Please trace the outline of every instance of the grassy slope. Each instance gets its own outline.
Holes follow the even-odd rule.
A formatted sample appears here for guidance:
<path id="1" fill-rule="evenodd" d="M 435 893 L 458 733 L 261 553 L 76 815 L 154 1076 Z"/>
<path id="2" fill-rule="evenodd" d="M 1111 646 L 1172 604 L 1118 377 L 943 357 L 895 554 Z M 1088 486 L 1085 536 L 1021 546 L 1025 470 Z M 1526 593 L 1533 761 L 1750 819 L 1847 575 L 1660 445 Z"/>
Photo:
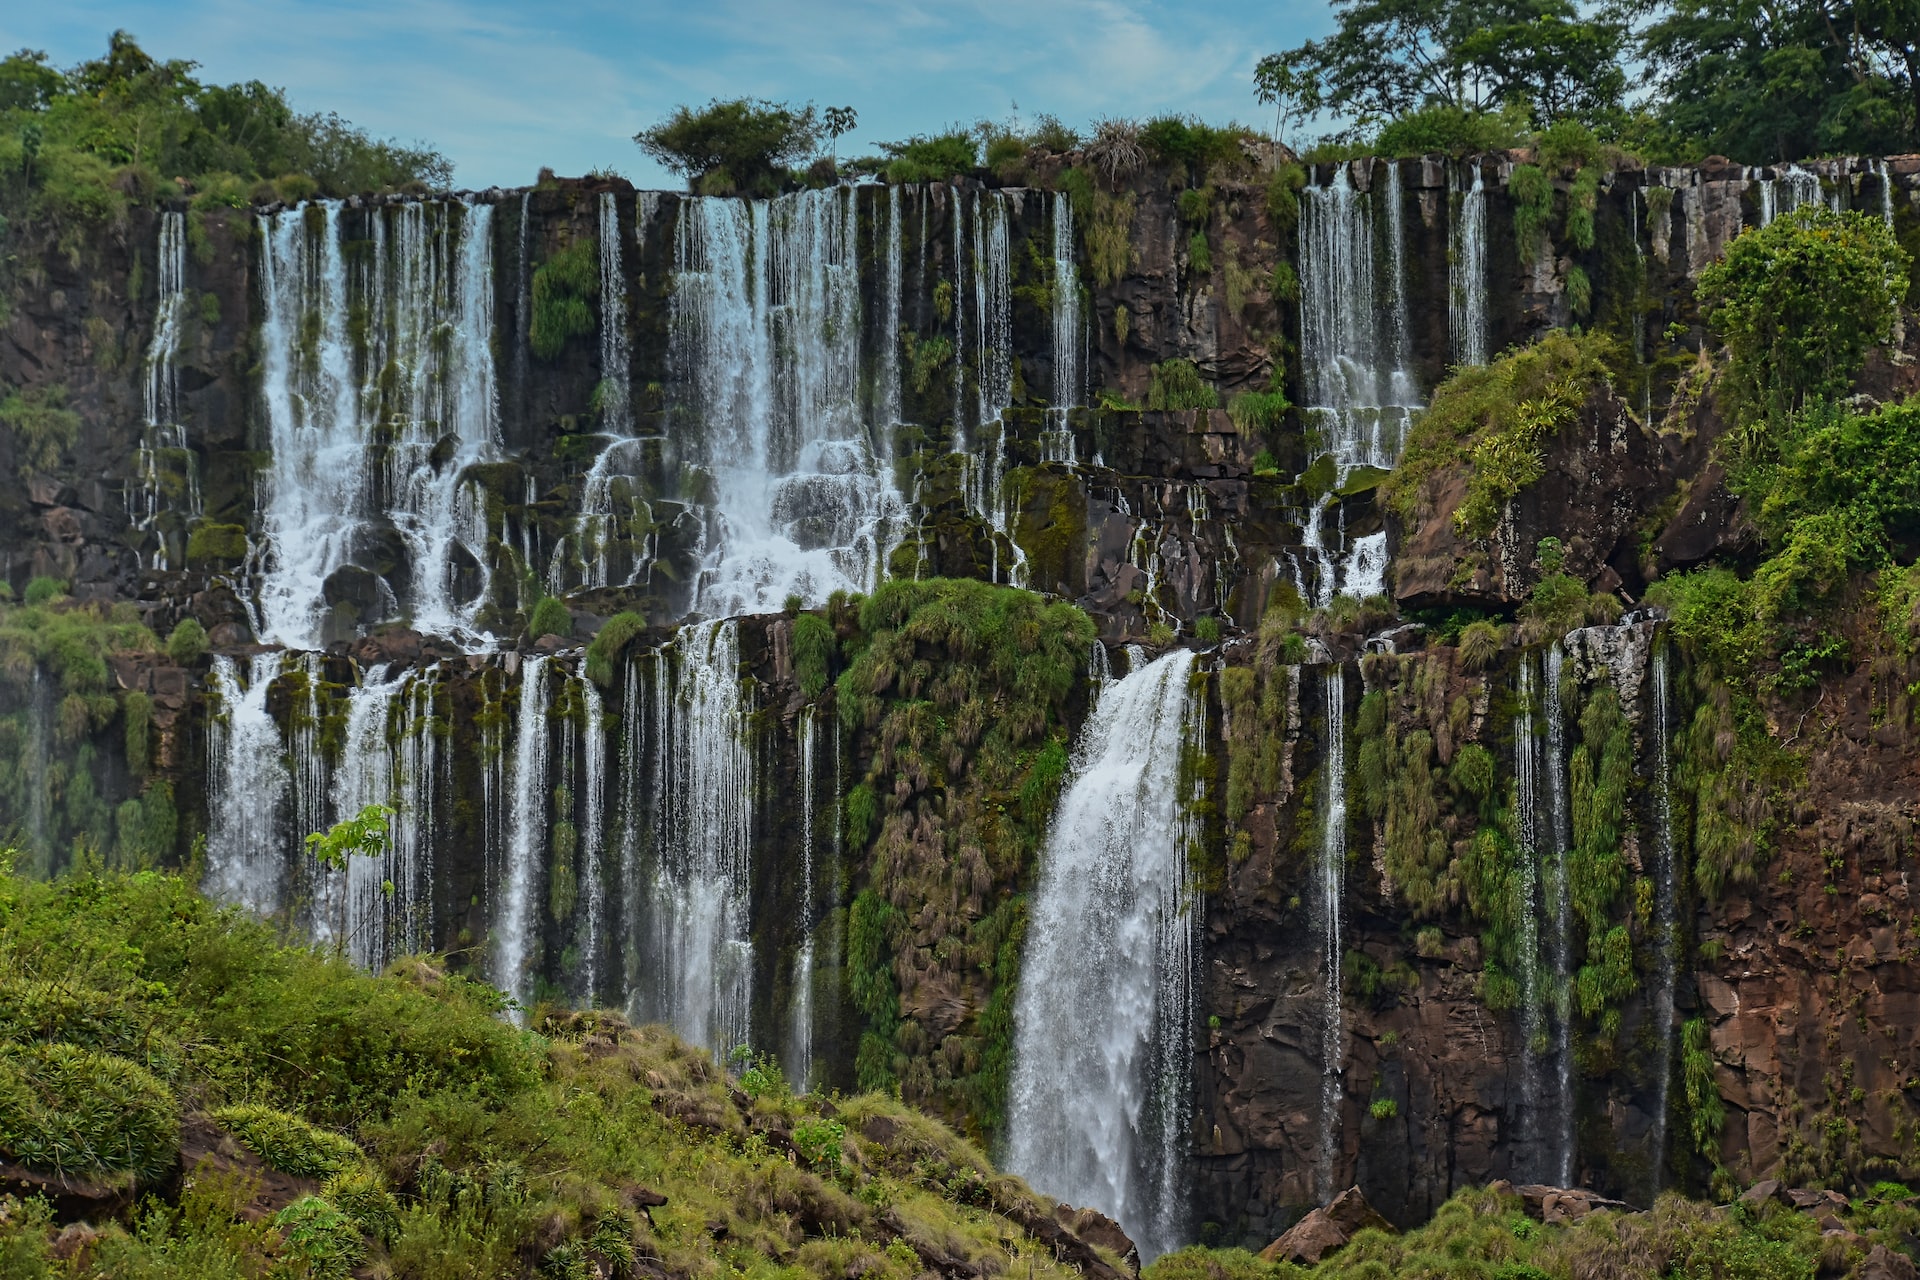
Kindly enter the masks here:
<path id="1" fill-rule="evenodd" d="M 379 979 L 278 941 L 266 927 L 215 907 L 171 875 L 71 876 L 50 884 L 0 878 L 0 1156 L 37 1152 L 36 1162 L 103 1185 L 129 1187 L 129 1165 L 148 1169 L 122 1209 L 67 1261 L 49 1250 L 59 1228 L 45 1203 L 0 1200 L 0 1274 L 150 1276 L 598 1276 L 911 1277 L 1079 1274 L 1059 1261 L 1048 1206 L 943 1126 L 881 1095 L 834 1100 L 796 1098 L 765 1068 L 731 1081 L 706 1056 L 657 1029 L 633 1029 L 607 1014 L 534 1016 L 545 1035 L 501 1022 L 495 993 L 412 959 Z M 178 1176 L 172 1142 L 207 1130 L 210 1112 L 293 1181 L 245 1157 Z"/>

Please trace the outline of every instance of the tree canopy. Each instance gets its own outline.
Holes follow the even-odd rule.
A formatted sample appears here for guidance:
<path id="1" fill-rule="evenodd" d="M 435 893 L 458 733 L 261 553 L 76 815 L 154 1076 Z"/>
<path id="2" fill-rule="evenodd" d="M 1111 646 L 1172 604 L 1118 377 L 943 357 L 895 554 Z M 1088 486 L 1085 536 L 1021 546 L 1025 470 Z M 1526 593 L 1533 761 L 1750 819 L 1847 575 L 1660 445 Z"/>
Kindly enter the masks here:
<path id="1" fill-rule="evenodd" d="M 829 108 L 823 115 L 812 103 L 798 109 L 787 103 L 748 98 L 712 101 L 700 110 L 681 104 L 663 121 L 635 135 L 634 141 L 649 155 L 688 180 L 695 189 L 707 194 L 770 194 L 778 190 L 785 170 L 813 154 L 823 137 L 838 138 L 853 127 L 857 117 L 851 107 Z"/>

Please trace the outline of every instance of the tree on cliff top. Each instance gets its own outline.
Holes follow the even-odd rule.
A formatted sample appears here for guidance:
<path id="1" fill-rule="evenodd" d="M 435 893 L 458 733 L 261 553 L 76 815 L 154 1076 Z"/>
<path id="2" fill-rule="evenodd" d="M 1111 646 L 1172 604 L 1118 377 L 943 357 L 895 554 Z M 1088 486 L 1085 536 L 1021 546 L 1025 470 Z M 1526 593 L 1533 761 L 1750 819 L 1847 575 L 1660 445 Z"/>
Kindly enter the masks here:
<path id="1" fill-rule="evenodd" d="M 771 195 L 780 189 L 785 171 L 812 154 L 823 137 L 836 137 L 852 129 L 855 119 L 853 108 L 830 108 L 823 114 L 811 104 L 797 109 L 786 103 L 742 98 L 724 101 L 716 99 L 698 110 L 680 104 L 665 120 L 635 135 L 634 141 L 650 156 L 687 179 L 691 188 L 702 194 Z"/>

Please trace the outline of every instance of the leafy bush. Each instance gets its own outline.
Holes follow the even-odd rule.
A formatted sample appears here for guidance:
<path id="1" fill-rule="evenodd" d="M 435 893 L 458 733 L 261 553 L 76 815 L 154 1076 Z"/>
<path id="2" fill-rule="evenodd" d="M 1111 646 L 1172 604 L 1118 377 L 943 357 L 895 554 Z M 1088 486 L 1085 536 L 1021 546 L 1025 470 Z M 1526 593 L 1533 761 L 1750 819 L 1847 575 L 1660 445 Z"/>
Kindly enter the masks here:
<path id="1" fill-rule="evenodd" d="M 315 1196 L 306 1196 L 280 1211 L 274 1218 L 274 1224 L 281 1230 L 287 1255 L 301 1265 L 303 1275 L 319 1280 L 334 1280 L 348 1276 L 364 1256 L 365 1247 L 358 1224 L 325 1199 Z"/>
<path id="2" fill-rule="evenodd" d="M 528 340 L 534 354 L 547 361 L 558 357 L 570 339 L 595 332 L 599 318 L 592 301 L 600 290 L 597 248 L 593 241 L 581 239 L 554 253 L 532 273 Z"/>
<path id="3" fill-rule="evenodd" d="M 801 613 L 794 619 L 792 643 L 795 675 L 804 696 L 810 701 L 817 700 L 825 690 L 831 675 L 830 667 L 837 648 L 837 642 L 831 625 L 819 614 Z"/>
<path id="4" fill-rule="evenodd" d="M 978 145 L 974 137 L 965 130 L 954 129 L 944 133 L 932 135 L 917 135 L 904 141 L 881 144 L 888 158 L 884 169 L 887 181 L 897 184 L 945 181 L 954 177 L 972 175 L 978 164 Z"/>
<path id="5" fill-rule="evenodd" d="M 1531 164 L 1515 165 L 1509 177 L 1508 190 L 1512 203 L 1517 250 L 1523 263 L 1530 264 L 1535 261 L 1543 246 L 1544 234 L 1550 222 L 1555 198 L 1552 180 L 1542 168 Z"/>
<path id="6" fill-rule="evenodd" d="M 1183 166 L 1191 182 L 1203 183 L 1210 171 L 1217 167 L 1236 167 L 1245 165 L 1248 159 L 1240 141 L 1250 133 L 1243 126 L 1231 125 L 1221 128 L 1210 126 L 1192 117 L 1168 115 L 1151 119 L 1139 131 L 1139 143 L 1148 154 L 1164 162 Z"/>
<path id="7" fill-rule="evenodd" d="M 845 1126 L 837 1120 L 824 1118 L 806 1120 L 795 1126 L 793 1137 L 795 1146 L 808 1166 L 830 1176 L 839 1176 L 843 1166 L 843 1146 L 845 1138 Z"/>
<path id="8" fill-rule="evenodd" d="M 1150 367 L 1150 386 L 1146 407 L 1151 410 L 1213 409 L 1218 407 L 1217 393 L 1205 381 L 1197 367 L 1192 361 L 1175 357 Z"/>
<path id="9" fill-rule="evenodd" d="M 614 663 L 621 658 L 632 641 L 645 631 L 646 623 L 642 614 L 623 610 L 607 620 L 595 634 L 587 649 L 586 660 L 586 673 L 599 687 L 608 688 L 614 683 Z"/>
<path id="10" fill-rule="evenodd" d="M 1414 157 L 1437 153 L 1460 156 L 1508 149 L 1520 145 L 1524 138 L 1525 112 L 1508 110 L 1497 112 L 1468 110 L 1449 103 L 1432 103 L 1400 116 L 1383 126 L 1369 149 L 1382 157 Z"/>
<path id="11" fill-rule="evenodd" d="M 1810 401 L 1846 395 L 1871 346 L 1889 339 L 1897 313 L 1897 300 L 1912 262 L 1879 216 L 1853 212 L 1835 213 L 1820 205 L 1801 206 L 1760 228 L 1746 228 L 1728 245 L 1724 258 L 1702 271 L 1697 290 L 1712 324 L 1726 342 L 1732 360 L 1731 383 L 1744 408 L 1749 435 L 1760 421 L 1778 423 Z"/>
<path id="12" fill-rule="evenodd" d="M 824 122 L 812 103 L 798 109 L 786 103 L 747 98 L 713 101 L 699 110 L 681 104 L 663 121 L 635 135 L 634 141 L 649 155 L 688 180 L 690 187 L 705 194 L 766 196 L 778 193 L 786 169 L 813 153 L 824 133 Z"/>
<path id="13" fill-rule="evenodd" d="M 77 412 L 67 407 L 67 390 L 61 383 L 32 389 L 8 389 L 0 400 L 0 425 L 12 432 L 16 441 L 16 457 L 23 473 L 28 476 L 52 471 L 77 440 L 81 419 Z"/>

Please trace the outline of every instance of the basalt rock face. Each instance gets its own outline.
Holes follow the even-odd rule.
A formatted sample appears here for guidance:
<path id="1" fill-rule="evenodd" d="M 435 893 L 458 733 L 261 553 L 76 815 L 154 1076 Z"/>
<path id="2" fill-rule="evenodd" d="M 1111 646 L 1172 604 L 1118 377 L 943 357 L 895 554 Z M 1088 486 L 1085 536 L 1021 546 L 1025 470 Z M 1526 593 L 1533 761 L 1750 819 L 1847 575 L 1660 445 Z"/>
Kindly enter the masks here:
<path id="1" fill-rule="evenodd" d="M 1347 622 L 1282 649 L 1253 635 L 1273 598 L 1316 588 L 1315 560 L 1385 530 L 1397 603 L 1511 613 L 1541 576 L 1540 539 L 1561 539 L 1567 571 L 1631 609 L 1651 574 L 1745 550 L 1752 536 L 1711 455 L 1723 428 L 1690 284 L 1733 234 L 1795 191 L 1787 177 L 1726 169 L 1621 171 L 1602 180 L 1589 249 L 1569 244 L 1557 205 L 1547 245 L 1522 255 L 1505 184 L 1518 156 L 1483 157 L 1485 349 L 1493 354 L 1560 324 L 1608 328 L 1632 361 L 1547 447 L 1545 471 L 1480 544 L 1453 526 L 1464 477 L 1440 472 L 1415 522 L 1388 520 L 1365 483 L 1341 493 L 1310 474 L 1323 445 L 1298 410 L 1272 421 L 1230 407 L 1241 392 L 1303 387 L 1298 193 L 1275 168 L 1192 179 L 1152 168 L 1080 208 L 1055 192 L 956 185 L 811 194 L 812 215 L 850 235 L 851 316 L 840 388 L 903 515 L 874 553 L 891 575 L 1015 581 L 1083 606 L 1105 644 L 1061 704 L 1062 733 L 1077 733 L 1124 645 L 1221 624 L 1229 639 L 1200 663 L 1190 813 L 1197 895 L 1187 1219 L 1193 1234 L 1259 1246 L 1349 1184 L 1396 1225 L 1413 1225 L 1459 1187 L 1496 1178 L 1583 1186 L 1641 1205 L 1660 1187 L 1709 1184 L 1686 1087 L 1710 1078 L 1726 1117 L 1705 1142 L 1735 1176 L 1900 1176 L 1917 1162 L 1916 828 L 1915 661 L 1858 636 L 1856 669 L 1801 694 L 1779 731 L 1807 753 L 1807 780 L 1774 816 L 1774 855 L 1756 878 L 1708 899 L 1686 875 L 1697 816 L 1671 781 L 1661 805 L 1661 745 L 1713 720 L 1715 696 L 1669 651 L 1664 724 L 1652 671 L 1664 640 L 1650 615 L 1473 658 L 1424 627 Z M 967 1091 L 1005 1067 L 1007 996 L 999 969 L 1032 890 L 1033 868 L 999 848 L 1017 792 L 960 814 L 945 786 L 917 800 L 916 853 L 967 882 L 957 925 L 917 911 L 882 964 L 900 998 L 889 1040 L 851 995 L 856 895 L 873 882 L 877 835 L 850 821 L 851 793 L 894 742 L 842 718 L 833 685 L 803 690 L 803 622 L 771 601 L 709 631 L 688 627 L 728 521 L 687 342 L 690 198 L 583 181 L 429 202 L 426 245 L 438 254 L 484 209 L 493 436 L 477 445 L 443 422 L 411 441 L 389 413 L 405 380 L 365 334 L 397 323 L 337 308 L 372 443 L 357 540 L 316 591 L 324 628 L 310 651 L 260 644 L 273 468 L 264 270 L 274 225 L 329 215 L 353 296 L 413 208 L 358 200 L 330 212 L 176 212 L 186 272 L 172 353 L 178 445 L 148 421 L 165 213 L 32 251 L 14 282 L 0 358 L 6 388 L 64 388 L 78 431 L 50 466 L 25 472 L 27 440 L 1 425 L 0 566 L 17 597 L 36 576 L 66 579 L 76 599 L 128 605 L 162 635 L 191 615 L 211 633 L 212 657 L 116 662 L 110 707 L 68 717 L 51 682 L 0 681 L 8 745 L 0 834 L 25 835 L 39 871 L 69 865 L 75 840 L 184 864 L 202 835 L 216 860 L 256 840 L 287 883 L 276 907 L 320 932 L 359 919 L 367 964 L 412 945 L 454 950 L 490 978 L 507 921 L 524 958 L 522 998 L 624 1003 L 647 1016 L 689 1016 L 687 991 L 663 978 L 656 934 L 734 966 L 728 1028 L 820 1087 L 853 1088 L 875 1053 L 915 1099 L 976 1122 L 999 1100 Z M 1611 921 L 1631 943 L 1631 987 L 1571 1020 L 1554 1007 L 1556 929 L 1579 970 L 1588 936 L 1552 911 L 1549 838 L 1533 836 L 1535 973 L 1521 973 L 1470 884 L 1484 831 L 1520 848 L 1523 785 L 1546 814 L 1554 776 L 1617 748 L 1630 756 Z M 1434 159 L 1301 172 L 1314 191 L 1342 181 L 1368 198 L 1380 264 L 1397 177 L 1409 375 L 1423 397 L 1455 361 L 1453 250 L 1473 166 Z M 454 601 L 495 645 L 412 625 L 425 553 L 395 471 L 405 448 L 472 506 L 440 560 Z M 379 877 L 331 882 L 304 859 L 305 833 L 397 793 L 407 836 Z M 1874 211 L 1886 192 L 1902 235 L 1920 226 L 1920 161 L 1816 165 L 1825 198 Z M 588 243 L 587 326 L 535 353 L 536 273 Z M 1331 759 L 1345 755 L 1336 963 L 1329 994 L 1325 851 Z M 1170 360 L 1192 361 L 1218 407 L 1143 409 Z M 590 679 L 584 642 L 623 609 L 645 621 L 603 683 Z M 706 900 L 660 877 L 725 827 Z M 1876 358 L 1865 385 L 1882 398 L 1914 389 L 1917 325 L 1904 353 Z M 546 593 L 566 598 L 572 636 L 526 639 L 527 612 Z M 151 726 L 140 774 L 127 752 L 130 694 Z M 1088 232 L 1106 218 L 1126 251 L 1095 263 Z M 798 295 L 777 293 L 747 320 L 767 323 Z M 1564 690 L 1552 758 L 1547 686 Z M 169 785 L 166 825 L 145 778 Z"/>

